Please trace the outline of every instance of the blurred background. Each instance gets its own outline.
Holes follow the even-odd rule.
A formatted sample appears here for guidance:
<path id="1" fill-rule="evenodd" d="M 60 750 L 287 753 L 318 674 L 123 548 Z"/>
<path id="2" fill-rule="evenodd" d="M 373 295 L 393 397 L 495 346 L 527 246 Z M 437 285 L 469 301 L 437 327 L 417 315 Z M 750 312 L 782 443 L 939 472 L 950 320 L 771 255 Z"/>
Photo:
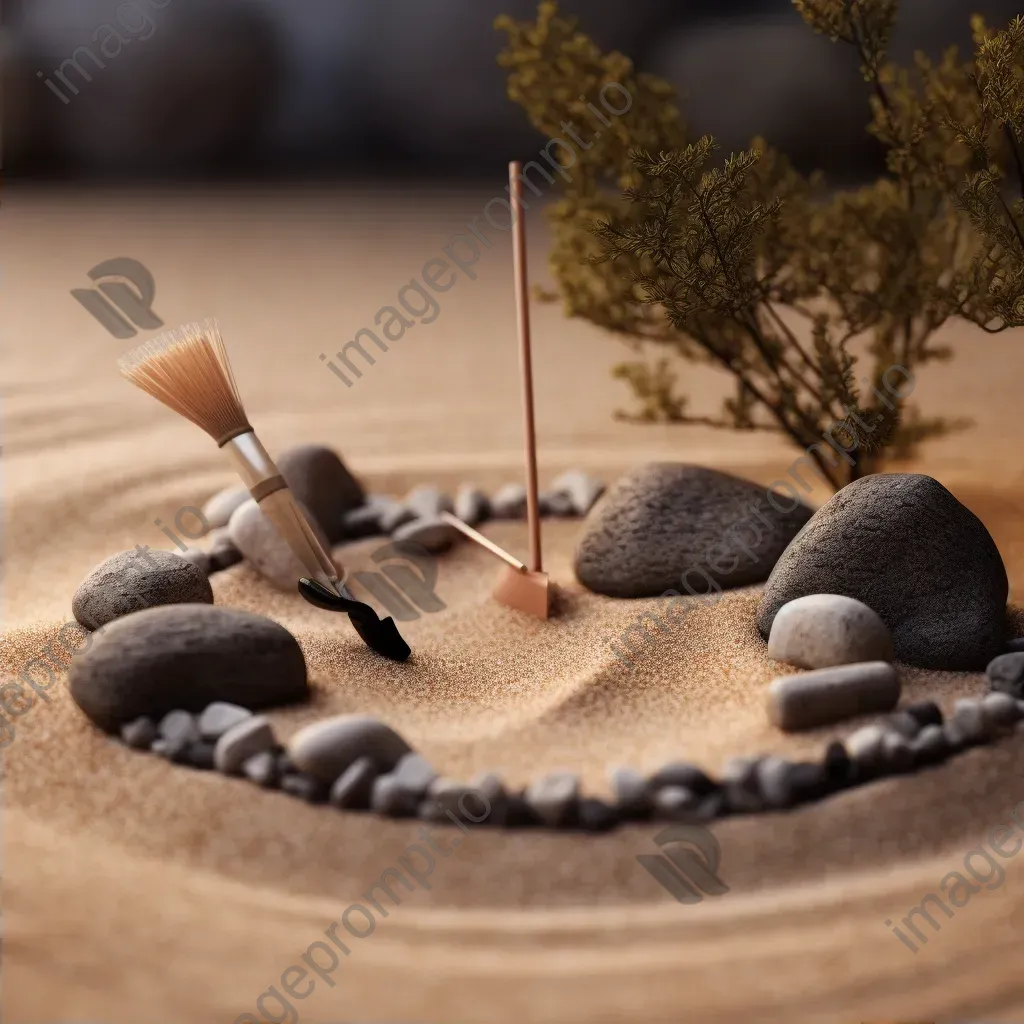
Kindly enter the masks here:
<path id="1" fill-rule="evenodd" d="M 505 97 L 504 74 L 494 61 L 505 37 L 491 26 L 499 12 L 527 19 L 537 10 L 533 0 L 132 0 L 5 0 L 2 44 L 5 171 L 17 179 L 100 180 L 421 178 L 472 181 L 539 145 L 522 111 Z M 729 150 L 762 133 L 804 168 L 821 167 L 839 184 L 878 170 L 879 154 L 865 133 L 866 91 L 850 50 L 811 34 L 787 0 L 563 0 L 562 11 L 580 16 L 581 26 L 603 46 L 622 50 L 642 69 L 660 73 L 677 85 L 694 131 L 715 133 Z M 903 0 L 892 56 L 905 62 L 918 47 L 935 56 L 952 43 L 969 50 L 969 16 L 976 11 L 1001 25 L 1021 9 L 1019 0 Z M 75 55 L 89 80 L 65 62 Z M 76 93 L 56 76 L 62 66 Z"/>

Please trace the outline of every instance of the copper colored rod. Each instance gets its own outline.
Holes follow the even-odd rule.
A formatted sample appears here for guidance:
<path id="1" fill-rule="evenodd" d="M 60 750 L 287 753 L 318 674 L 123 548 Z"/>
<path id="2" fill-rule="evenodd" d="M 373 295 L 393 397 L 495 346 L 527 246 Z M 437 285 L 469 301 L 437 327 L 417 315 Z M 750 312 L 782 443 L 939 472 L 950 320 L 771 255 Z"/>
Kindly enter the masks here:
<path id="1" fill-rule="evenodd" d="M 520 561 L 483 535 L 460 519 L 448 512 L 442 512 L 440 518 L 457 528 L 465 535 L 521 572 L 525 572 L 527 567 Z"/>
<path id="2" fill-rule="evenodd" d="M 522 206 L 522 179 L 520 162 L 514 160 L 509 166 L 512 209 L 514 274 L 522 385 L 527 481 L 527 516 L 529 529 L 530 567 L 533 572 L 542 572 L 541 542 L 533 394 L 531 349 L 528 300 L 527 261 L 525 238 L 525 219 Z"/>

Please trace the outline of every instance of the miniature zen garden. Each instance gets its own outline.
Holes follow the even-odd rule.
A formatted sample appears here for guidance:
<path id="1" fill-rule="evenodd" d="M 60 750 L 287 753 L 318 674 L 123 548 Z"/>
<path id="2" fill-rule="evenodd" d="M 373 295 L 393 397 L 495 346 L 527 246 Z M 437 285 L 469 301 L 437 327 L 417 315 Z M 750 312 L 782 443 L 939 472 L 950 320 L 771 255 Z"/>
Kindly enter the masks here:
<path id="1" fill-rule="evenodd" d="M 56 596 L 8 631 L 3 666 L 12 677 L 57 645 L 68 653 L 67 690 L 21 675 L 51 708 L 21 720 L 5 769 L 5 799 L 20 865 L 80 927 L 116 920 L 95 942 L 108 959 L 134 943 L 151 969 L 136 1001 L 183 990 L 242 933 L 247 950 L 186 1005 L 230 1012 L 285 949 L 307 944 L 328 905 L 380 875 L 386 844 L 474 825 L 475 858 L 452 858 L 431 899 L 442 923 L 405 909 L 347 979 L 362 1006 L 408 1020 L 419 1005 L 488 1007 L 478 1020 L 533 1019 L 515 1001 L 520 967 L 529 1006 L 550 1006 L 550 1019 L 669 1019 L 683 1005 L 707 1021 L 741 1008 L 756 1019 L 787 978 L 822 1010 L 836 988 L 859 1007 L 953 1007 L 934 979 L 948 970 L 965 996 L 954 1009 L 983 1017 L 989 990 L 1016 975 L 1019 935 L 993 902 L 928 945 L 934 972 L 908 991 L 889 925 L 937 869 L 915 858 L 945 854 L 1018 800 L 1024 714 L 1024 610 L 1012 600 L 1022 569 L 1016 427 L 1018 330 L 1024 323 L 1024 19 L 999 30 L 975 21 L 975 53 L 898 69 L 885 55 L 897 7 L 892 0 L 794 0 L 808 27 L 857 52 L 869 94 L 867 117 L 886 166 L 876 181 L 844 190 L 798 171 L 764 139 L 722 161 L 711 138 L 694 139 L 668 86 L 597 46 L 549 2 L 527 24 L 500 18 L 509 94 L 548 141 L 588 127 L 586 147 L 549 146 L 548 269 L 526 259 L 524 201 L 535 205 L 543 164 L 510 165 L 512 264 L 493 291 L 458 292 L 474 313 L 470 330 L 446 312 L 444 360 L 419 339 L 349 392 L 295 342 L 282 356 L 280 309 L 264 304 L 240 329 L 238 311 L 273 288 L 246 282 L 217 323 L 192 324 L 88 364 L 83 378 L 98 395 L 84 449 L 71 447 L 43 486 L 28 455 L 15 469 L 14 521 L 21 537 L 68 536 L 67 552 L 11 564 L 17 585 L 49 578 Z M 733 892 L 701 918 L 669 917 L 668 897 L 634 863 L 666 822 L 714 830 Z M 140 925 L 131 893 L 165 908 L 165 930 Z M 85 838 L 59 864 L 49 855 L 49 827 Z M 134 541 L 157 512 L 166 550 Z M 783 907 L 770 888 L 818 884 Z M 961 957 L 983 933 L 991 961 Z M 75 623 L 38 625 L 70 609 Z"/>

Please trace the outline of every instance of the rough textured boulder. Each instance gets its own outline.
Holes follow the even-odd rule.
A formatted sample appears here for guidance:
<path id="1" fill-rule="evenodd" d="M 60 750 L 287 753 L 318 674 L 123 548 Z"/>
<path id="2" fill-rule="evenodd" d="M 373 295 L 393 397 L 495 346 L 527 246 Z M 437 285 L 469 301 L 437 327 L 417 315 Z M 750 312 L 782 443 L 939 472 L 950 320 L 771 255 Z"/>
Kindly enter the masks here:
<path id="1" fill-rule="evenodd" d="M 885 474 L 865 477 L 846 486 L 819 509 L 782 556 L 765 586 L 756 621 L 763 636 L 768 637 L 777 612 L 787 602 L 809 594 L 828 593 L 853 597 L 875 610 L 890 629 L 896 660 L 922 667 L 953 670 L 981 670 L 1003 650 L 1008 581 L 1005 568 L 994 541 L 981 521 L 933 478 L 916 474 Z"/>
<path id="2" fill-rule="evenodd" d="M 704 593 L 711 589 L 743 586 L 765 580 L 787 545 L 811 516 L 813 510 L 785 494 L 770 492 L 758 484 L 707 468 L 677 463 L 655 463 L 646 465 L 624 477 L 589 514 L 576 552 L 575 569 L 578 579 L 591 590 L 615 597 L 659 596 L 667 591 Z"/>
<path id="3" fill-rule="evenodd" d="M 199 604 L 181 604 L 148 609 L 118 619 L 96 633 L 90 646 L 73 659 L 67 676 L 71 695 L 83 712 L 100 727 L 110 732 L 144 715 L 156 720 L 176 708 L 198 713 L 217 700 L 253 710 L 303 700 L 308 696 L 306 665 L 298 642 L 285 628 L 270 619 L 244 611 Z"/>

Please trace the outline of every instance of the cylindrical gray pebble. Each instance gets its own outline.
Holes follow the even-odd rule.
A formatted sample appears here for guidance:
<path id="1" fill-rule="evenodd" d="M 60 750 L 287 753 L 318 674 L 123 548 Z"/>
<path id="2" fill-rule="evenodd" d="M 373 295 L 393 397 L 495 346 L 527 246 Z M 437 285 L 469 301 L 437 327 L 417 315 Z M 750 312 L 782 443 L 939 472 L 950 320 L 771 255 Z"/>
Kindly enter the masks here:
<path id="1" fill-rule="evenodd" d="M 901 687 L 896 669 L 884 662 L 869 662 L 831 667 L 797 675 L 781 677 L 769 684 L 768 717 L 779 728 L 789 731 L 811 728 L 836 722 L 857 715 L 891 710 L 899 700 Z"/>

